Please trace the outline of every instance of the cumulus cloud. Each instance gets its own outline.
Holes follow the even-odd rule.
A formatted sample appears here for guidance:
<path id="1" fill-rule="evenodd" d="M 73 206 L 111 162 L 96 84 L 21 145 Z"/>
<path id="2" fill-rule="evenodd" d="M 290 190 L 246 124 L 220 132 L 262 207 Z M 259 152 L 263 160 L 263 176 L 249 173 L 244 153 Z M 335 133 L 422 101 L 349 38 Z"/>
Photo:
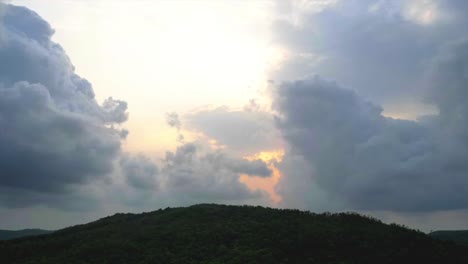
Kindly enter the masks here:
<path id="1" fill-rule="evenodd" d="M 349 0 L 330 3 L 318 10 L 302 9 L 290 16 L 293 9 L 278 5 L 278 18 L 273 24 L 274 38 L 286 55 L 279 68 L 271 72 L 271 79 L 286 82 L 275 90 L 274 107 L 278 113 L 277 124 L 288 147 L 283 161 L 278 165 L 283 175 L 277 187 L 285 205 L 318 210 L 365 210 L 370 213 L 379 210 L 398 212 L 402 215 L 417 211 L 428 213 L 440 210 L 465 210 L 468 206 L 466 192 L 468 188 L 466 160 L 468 156 L 466 134 L 466 94 L 467 36 L 466 1 L 445 1 L 419 0 L 399 1 Z M 397 113 L 400 118 L 407 116 L 414 120 L 388 118 L 388 113 Z M 318 75 L 338 81 L 326 81 Z"/>
<path id="2" fill-rule="evenodd" d="M 212 151 L 194 143 L 187 143 L 177 148 L 176 152 L 167 152 L 164 161 L 164 166 L 162 169 L 164 186 L 168 192 L 173 192 L 182 198 L 185 197 L 191 197 L 196 201 L 202 199 L 209 202 L 211 198 L 218 201 L 241 200 L 248 198 L 258 197 L 259 193 L 250 191 L 245 185 L 239 182 L 240 173 L 265 177 L 270 176 L 272 172 L 263 161 L 258 160 L 250 161 L 229 157 L 219 151 Z"/>
<path id="3" fill-rule="evenodd" d="M 455 102 L 467 97 L 462 93 L 452 92 L 452 101 L 460 119 L 454 120 L 454 113 L 428 117 L 420 122 L 388 118 L 382 115 L 382 108 L 362 98 L 353 91 L 340 87 L 335 83 L 316 77 L 311 79 L 285 83 L 278 90 L 275 107 L 281 115 L 278 119 L 278 126 L 291 148 L 291 155 L 301 155 L 311 167 L 311 172 L 303 178 L 288 178 L 289 170 L 284 171 L 283 185 L 278 188 L 301 183 L 288 183 L 288 181 L 314 182 L 309 186 L 317 186 L 329 196 L 339 201 L 343 208 L 374 210 L 419 211 L 444 210 L 467 208 L 468 179 L 464 176 L 468 171 L 466 160 L 468 148 L 464 118 L 466 106 Z M 453 73 L 452 67 L 463 67 L 459 71 L 463 72 L 466 65 L 458 63 L 465 60 L 455 55 L 456 60 L 445 66 L 438 64 L 438 71 L 443 77 L 445 71 Z M 282 193 L 288 201 L 288 193 L 285 189 Z M 436 100 L 439 107 L 444 100 Z M 463 74 L 456 79 L 464 78 Z M 463 50 L 468 47 L 465 43 Z"/>
<path id="4" fill-rule="evenodd" d="M 125 102 L 109 98 L 101 106 L 96 102 L 91 84 L 76 74 L 73 66 L 62 48 L 51 40 L 54 31 L 49 24 L 32 11 L 22 7 L 0 4 L 4 12 L 2 19 L 2 39 L 0 45 L 0 143 L 2 147 L 0 151 L 0 187 L 5 188 L 21 189 L 34 192 L 62 192 L 71 185 L 82 184 L 107 175 L 112 172 L 114 160 L 119 156 L 122 137 L 127 133 L 117 127 L 127 119 L 127 106 Z"/>
<path id="5" fill-rule="evenodd" d="M 238 180 L 242 174 L 261 177 L 270 177 L 272 172 L 266 163 L 260 160 L 246 160 L 228 155 L 219 150 L 213 150 L 201 143 L 193 142 L 181 144 L 175 151 L 168 151 L 158 166 L 145 155 L 123 155 L 120 161 L 120 165 L 124 178 L 125 183 L 139 191 L 129 197 L 144 206 L 152 197 L 165 197 L 174 200 L 184 200 L 188 202 L 238 201 L 242 201 L 256 197 L 260 197 L 262 194 L 250 190 Z M 137 199 L 139 197 L 144 199 Z"/>
<path id="6" fill-rule="evenodd" d="M 151 160 L 146 156 L 142 154 L 136 155 L 127 154 L 122 156 L 120 160 L 120 165 L 123 174 L 126 178 L 126 182 L 131 186 L 135 188 L 142 189 L 156 190 L 158 187 L 157 177 L 159 173 L 159 170 L 154 161 Z"/>
<path id="7" fill-rule="evenodd" d="M 268 195 L 259 191 L 253 191 L 238 180 L 243 174 L 262 177 L 269 177 L 272 173 L 267 164 L 259 160 L 246 160 L 233 157 L 219 150 L 211 150 L 209 146 L 199 142 L 183 143 L 174 151 L 168 151 L 157 167 L 154 162 L 143 156 L 129 156 L 121 161 L 122 170 L 124 170 L 125 184 L 112 186 L 109 192 L 119 191 L 119 197 L 110 194 L 111 199 L 117 198 L 123 204 L 130 205 L 135 208 L 152 208 L 159 206 L 178 205 L 176 206 L 198 203 L 212 202 L 242 204 L 249 203 L 257 203 L 268 204 L 269 200 Z M 127 188 L 128 183 L 134 188 Z"/>
<path id="8" fill-rule="evenodd" d="M 363 96 L 383 105 L 392 112 L 400 111 L 402 106 L 413 109 L 411 116 L 431 111 L 419 102 L 424 85 L 421 81 L 428 70 L 429 62 L 441 47 L 467 34 L 467 29 L 465 15 L 468 10 L 465 1 L 431 1 L 411 0 L 405 1 L 349 0 L 345 1 L 337 1 L 318 12 L 300 12 L 300 25 L 289 19 L 282 18 L 291 9 L 278 9 L 279 18 L 273 24 L 274 39 L 286 52 L 286 57 L 279 69 L 274 71 L 271 78 L 277 81 L 300 79 L 316 74 L 333 79 L 357 91 Z M 440 18 L 431 20 L 431 16 Z M 419 23 L 422 18 L 426 23 Z"/>
<path id="9" fill-rule="evenodd" d="M 60 189 L 64 184 L 81 183 L 97 175 L 102 175 L 111 171 L 113 160 L 119 152 L 120 144 L 120 138 L 115 131 L 104 126 L 99 122 L 87 116 L 59 109 L 54 103 L 46 87 L 39 84 L 32 85 L 24 81 L 7 88 L 0 87 L 0 123 L 1 129 L 0 143 L 3 147 L 0 151 L 0 165 L 2 169 L 0 180 L 0 185 L 46 191 Z"/>
<path id="10" fill-rule="evenodd" d="M 1 4 L 4 11 L 2 38 L 0 45 L 0 143 L 2 147 L 0 151 L 0 204 L 7 207 L 26 207 L 40 204 L 65 209 L 89 209 L 100 203 L 136 205 L 149 205 L 156 199 L 167 201 L 205 202 L 222 201 L 242 201 L 264 197 L 263 193 L 252 191 L 238 181 L 241 174 L 263 177 L 269 177 L 272 172 L 264 162 L 259 160 L 249 161 L 212 150 L 203 144 L 184 143 L 174 152 L 168 152 L 160 164 L 142 154 L 121 153 L 121 143 L 128 132 L 120 127 L 128 118 L 126 102 L 108 97 L 100 106 L 96 101 L 91 83 L 76 74 L 73 66 L 62 48 L 51 40 L 54 31 L 49 24 L 32 11 L 25 8 Z M 167 114 L 167 122 L 180 132 L 182 123 L 176 113 Z"/>

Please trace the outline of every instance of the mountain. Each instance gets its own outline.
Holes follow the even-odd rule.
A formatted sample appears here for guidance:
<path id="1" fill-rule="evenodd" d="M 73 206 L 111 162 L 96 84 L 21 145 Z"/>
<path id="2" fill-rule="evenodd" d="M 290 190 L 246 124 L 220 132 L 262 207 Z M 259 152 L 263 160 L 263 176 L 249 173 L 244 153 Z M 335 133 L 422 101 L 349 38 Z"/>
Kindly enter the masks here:
<path id="1" fill-rule="evenodd" d="M 453 241 L 459 244 L 467 245 L 468 247 L 468 230 L 461 230 L 457 231 L 435 231 L 430 233 L 429 235 L 434 238 L 441 239 L 439 240 Z"/>
<path id="2" fill-rule="evenodd" d="M 26 229 L 22 230 L 15 231 L 5 230 L 0 230 L 0 240 L 7 240 L 24 237 L 41 235 L 51 233 L 52 231 L 45 230 L 39 229 Z"/>
<path id="3" fill-rule="evenodd" d="M 168 208 L 141 214 L 117 214 L 88 224 L 71 227 L 47 235 L 23 238 L 7 241 L 0 241 L 0 263 L 110 263 L 114 264 L 125 263 L 137 264 L 150 263 L 202 263 L 206 264 L 225 263 L 233 264 L 238 263 L 319 263 L 323 264 L 352 263 L 468 263 L 468 247 L 450 242 L 435 240 L 423 233 L 393 224 L 387 225 L 375 219 L 352 213 L 326 214 L 316 214 L 304 211 L 266 208 L 249 206 L 232 206 L 204 204 L 182 208 Z"/>

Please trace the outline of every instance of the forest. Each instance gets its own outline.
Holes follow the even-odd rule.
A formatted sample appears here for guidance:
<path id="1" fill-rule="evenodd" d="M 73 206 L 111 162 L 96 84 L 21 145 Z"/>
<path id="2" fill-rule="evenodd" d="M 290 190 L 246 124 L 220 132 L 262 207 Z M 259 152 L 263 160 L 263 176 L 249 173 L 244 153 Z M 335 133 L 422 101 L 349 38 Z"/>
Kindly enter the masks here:
<path id="1" fill-rule="evenodd" d="M 0 240 L 9 240 L 17 238 L 30 236 L 34 236 L 51 233 L 52 231 L 47 230 L 35 229 L 26 229 L 22 230 L 18 230 L 14 231 L 8 230 L 0 230 Z"/>
<path id="2" fill-rule="evenodd" d="M 139 214 L 117 214 L 86 224 L 63 229 L 49 234 L 4 241 L 0 241 L 0 263 L 80 263 L 122 264 L 165 263 L 202 263 L 206 264 L 225 263 L 319 263 L 323 264 L 358 263 L 468 263 L 468 246 L 435 239 L 421 232 L 394 224 L 385 224 L 376 219 L 354 213 L 320 214 L 298 210 L 265 208 L 258 206 L 233 206 L 209 204 L 203 204 L 188 207 L 160 209 L 156 211 Z"/>
<path id="3" fill-rule="evenodd" d="M 455 243 L 466 245 L 468 246 L 468 230 L 454 230 L 448 231 L 443 230 L 439 231 L 435 231 L 429 234 L 430 236 L 441 240 L 452 241 L 457 242 Z"/>

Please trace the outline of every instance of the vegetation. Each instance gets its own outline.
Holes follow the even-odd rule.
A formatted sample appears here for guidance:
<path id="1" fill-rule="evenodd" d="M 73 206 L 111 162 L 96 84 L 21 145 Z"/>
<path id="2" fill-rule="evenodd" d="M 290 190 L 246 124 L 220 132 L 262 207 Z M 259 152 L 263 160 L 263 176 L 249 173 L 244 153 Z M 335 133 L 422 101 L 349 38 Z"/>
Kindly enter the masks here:
<path id="1" fill-rule="evenodd" d="M 51 233 L 52 231 L 37 229 L 26 229 L 22 230 L 15 231 L 5 230 L 0 230 L 0 240 L 7 240 L 24 237 L 30 236 L 34 236 Z"/>
<path id="2" fill-rule="evenodd" d="M 429 235 L 434 238 L 447 241 L 453 241 L 459 244 L 467 245 L 468 247 L 468 230 L 461 230 L 459 231 L 439 231 L 431 232 Z"/>
<path id="3" fill-rule="evenodd" d="M 352 213 L 330 214 L 317 214 L 296 210 L 286 210 L 247 206 L 201 205 L 184 208 L 170 208 L 142 214 L 118 214 L 87 224 L 68 228 L 46 235 L 0 242 L 0 263 L 96 263 L 103 264 L 129 263 L 133 264 L 146 263 L 202 263 L 206 264 L 225 263 L 319 263 L 323 264 L 354 263 L 468 263 L 468 247 L 448 242 L 435 240 L 423 233 L 395 225 L 387 225 L 377 220 Z"/>

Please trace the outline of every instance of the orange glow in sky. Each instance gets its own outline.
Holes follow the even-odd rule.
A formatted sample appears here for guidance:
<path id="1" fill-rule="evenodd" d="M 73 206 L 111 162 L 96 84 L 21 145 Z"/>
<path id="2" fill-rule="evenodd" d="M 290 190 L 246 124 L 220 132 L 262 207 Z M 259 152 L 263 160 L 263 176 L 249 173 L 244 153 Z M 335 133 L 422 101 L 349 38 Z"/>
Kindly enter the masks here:
<path id="1" fill-rule="evenodd" d="M 251 156 L 243 157 L 249 160 L 260 159 L 267 163 L 269 168 L 273 171 L 272 176 L 267 178 L 257 177 L 253 177 L 246 175 L 241 175 L 240 180 L 243 183 L 253 190 L 260 190 L 265 191 L 269 194 L 271 199 L 273 203 L 278 204 L 281 200 L 281 196 L 275 191 L 275 187 L 281 177 L 281 173 L 275 165 L 276 162 L 280 162 L 283 158 L 284 152 L 283 150 L 278 150 L 274 151 L 269 151 L 261 152 Z"/>

